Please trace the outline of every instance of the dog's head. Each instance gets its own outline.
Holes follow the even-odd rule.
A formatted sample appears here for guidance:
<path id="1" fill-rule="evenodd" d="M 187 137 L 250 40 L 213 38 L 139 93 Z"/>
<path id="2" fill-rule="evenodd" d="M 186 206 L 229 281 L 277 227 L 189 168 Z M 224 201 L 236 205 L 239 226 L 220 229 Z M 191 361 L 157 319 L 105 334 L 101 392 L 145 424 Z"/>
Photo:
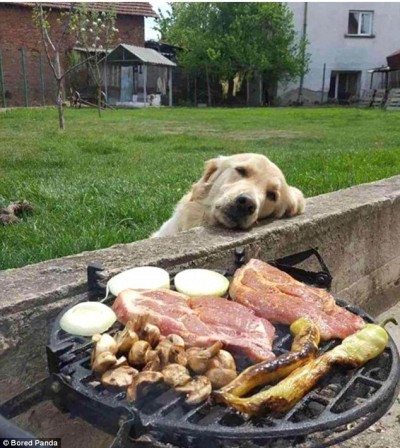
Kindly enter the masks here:
<path id="1" fill-rule="evenodd" d="M 229 228 L 249 229 L 257 220 L 270 216 L 280 217 L 284 215 L 293 216 L 300 213 L 304 210 L 304 198 L 300 190 L 287 185 L 284 175 L 279 168 L 266 157 L 261 154 L 239 154 L 227 157 L 223 156 L 207 161 L 204 173 L 199 182 L 194 185 L 190 201 L 198 201 L 209 208 L 210 217 L 213 222 L 222 224 Z"/>

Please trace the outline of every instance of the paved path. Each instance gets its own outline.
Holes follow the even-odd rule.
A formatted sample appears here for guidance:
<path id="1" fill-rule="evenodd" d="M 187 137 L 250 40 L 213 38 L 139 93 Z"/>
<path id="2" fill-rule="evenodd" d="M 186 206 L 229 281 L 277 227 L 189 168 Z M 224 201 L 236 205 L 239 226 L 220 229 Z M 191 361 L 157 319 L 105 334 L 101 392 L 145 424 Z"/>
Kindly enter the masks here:
<path id="1" fill-rule="evenodd" d="M 337 446 L 345 448 L 400 448 L 400 394 L 392 407 L 385 416 L 374 425 L 359 435 Z M 398 327 L 390 324 L 386 327 L 395 341 L 400 352 L 400 298 L 398 303 L 387 311 L 381 314 L 376 320 L 379 321 L 392 316 L 396 318 L 399 324 Z"/>

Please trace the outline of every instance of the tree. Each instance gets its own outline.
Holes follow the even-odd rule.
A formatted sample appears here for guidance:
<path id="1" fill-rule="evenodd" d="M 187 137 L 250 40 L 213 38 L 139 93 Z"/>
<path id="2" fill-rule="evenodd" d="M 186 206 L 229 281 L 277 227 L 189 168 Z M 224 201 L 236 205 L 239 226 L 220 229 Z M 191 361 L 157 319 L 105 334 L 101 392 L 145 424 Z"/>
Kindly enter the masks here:
<path id="1" fill-rule="evenodd" d="M 178 46 L 184 49 L 179 55 L 179 62 L 186 70 L 188 74 L 195 76 L 200 76 L 205 75 L 207 84 L 208 104 L 211 105 L 211 101 L 210 74 L 216 72 L 217 68 L 214 64 L 213 44 L 215 40 L 210 33 L 214 26 L 212 25 L 215 15 L 214 3 L 198 3 L 170 3 L 171 12 L 166 15 L 159 12 L 160 18 L 157 20 L 158 28 L 161 33 L 162 39 L 170 43 Z"/>
<path id="2" fill-rule="evenodd" d="M 65 130 L 65 124 L 63 103 L 64 99 L 63 84 L 65 77 L 75 66 L 63 72 L 60 60 L 60 56 L 61 48 L 65 45 L 64 41 L 67 35 L 68 35 L 73 5 L 72 2 L 68 12 L 61 11 L 57 20 L 58 35 L 51 35 L 52 27 L 50 23 L 49 16 L 52 9 L 44 10 L 41 3 L 36 3 L 33 9 L 33 20 L 40 33 L 41 42 L 45 52 L 48 63 L 51 69 L 57 85 L 57 96 L 56 101 L 58 106 L 59 128 Z"/>
<path id="3" fill-rule="evenodd" d="M 307 70 L 308 56 L 305 51 L 306 42 L 302 38 L 298 41 L 293 22 L 293 15 L 284 3 L 267 3 L 255 2 L 247 3 L 224 3 L 187 3 L 171 4 L 171 13 L 165 16 L 161 14 L 158 23 L 158 28 L 162 35 L 162 39 L 184 49 L 179 56 L 180 64 L 189 72 L 197 73 L 207 77 L 212 73 L 219 78 L 229 83 L 228 98 L 232 94 L 233 80 L 238 74 L 248 81 L 253 78 L 267 79 L 272 82 L 293 80 Z"/>
<path id="4" fill-rule="evenodd" d="M 97 50 L 109 44 L 117 31 L 115 27 L 115 15 L 113 11 L 94 13 L 74 3 L 70 3 L 69 9 L 57 11 L 57 19 L 51 21 L 50 16 L 52 9 L 44 9 L 41 3 L 36 3 L 33 9 L 33 20 L 40 33 L 40 39 L 57 86 L 57 96 L 56 101 L 58 108 L 59 128 L 65 130 L 64 105 L 64 82 L 66 77 L 82 65 L 87 64 L 96 76 L 94 82 L 101 85 L 102 79 L 100 68 L 100 64 L 105 52 L 100 56 L 99 51 L 86 51 L 85 58 L 78 60 L 70 57 L 70 61 L 74 61 L 67 69 L 63 67 L 59 59 L 71 41 L 75 41 L 77 34 L 81 37 L 83 45 L 91 45 L 92 49 Z M 95 15 L 99 30 L 92 32 L 93 26 L 89 26 L 89 17 L 93 19 L 91 23 L 93 23 Z M 87 31 L 78 30 L 77 25 L 85 14 L 85 25 L 80 27 Z M 101 86 L 98 91 L 98 99 L 101 105 Z M 79 40 L 75 43 L 80 44 Z"/>
<path id="5" fill-rule="evenodd" d="M 98 114 L 101 116 L 102 102 L 102 89 L 104 77 L 103 76 L 105 64 L 105 58 L 111 46 L 115 41 L 118 30 L 115 26 L 116 22 L 116 17 L 115 8 L 105 11 L 90 10 L 87 3 L 78 3 L 72 14 L 71 21 L 71 30 L 75 35 L 77 40 L 76 43 L 84 48 L 86 52 L 86 60 L 91 79 L 96 89 Z"/>

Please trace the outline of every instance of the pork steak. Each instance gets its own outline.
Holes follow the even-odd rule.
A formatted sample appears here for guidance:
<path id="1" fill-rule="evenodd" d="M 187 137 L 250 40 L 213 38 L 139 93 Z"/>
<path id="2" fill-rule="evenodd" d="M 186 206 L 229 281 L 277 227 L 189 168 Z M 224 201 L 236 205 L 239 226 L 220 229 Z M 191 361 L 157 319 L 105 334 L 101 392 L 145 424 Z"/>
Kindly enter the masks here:
<path id="1" fill-rule="evenodd" d="M 337 338 L 343 339 L 362 328 L 365 324 L 362 318 L 337 305 L 333 297 L 325 290 L 306 285 L 296 280 L 286 273 L 260 260 L 251 259 L 247 264 L 237 270 L 231 283 L 229 292 L 232 299 L 239 303 L 248 307 L 254 311 L 256 315 L 275 323 L 289 325 L 301 317 L 309 317 L 320 327 L 321 339 L 326 340 Z"/>
<path id="2" fill-rule="evenodd" d="M 162 335 L 177 334 L 183 338 L 188 346 L 206 347 L 219 340 L 224 343 L 224 346 L 232 351 L 246 356 L 255 361 L 273 359 L 272 344 L 274 337 L 275 329 L 267 320 L 257 317 L 251 309 L 239 304 L 220 297 L 208 297 L 190 298 L 170 290 L 159 290 L 137 291 L 128 289 L 120 293 L 114 301 L 113 308 L 120 322 L 124 324 L 139 315 L 148 314 L 149 322 L 158 326 Z"/>

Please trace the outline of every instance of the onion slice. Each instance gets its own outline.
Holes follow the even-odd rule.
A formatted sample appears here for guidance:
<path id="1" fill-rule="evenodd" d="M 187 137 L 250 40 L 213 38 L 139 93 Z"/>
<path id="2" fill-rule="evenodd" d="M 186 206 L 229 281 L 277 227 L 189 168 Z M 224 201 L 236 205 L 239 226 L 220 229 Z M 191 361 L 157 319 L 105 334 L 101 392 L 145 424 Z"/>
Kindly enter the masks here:
<path id="1" fill-rule="evenodd" d="M 115 276 L 110 279 L 107 284 L 107 291 L 106 296 L 108 296 L 108 291 L 109 291 L 116 296 L 125 289 L 141 289 L 145 290 L 150 289 L 170 289 L 170 277 L 168 272 L 161 268 L 149 266 L 143 266 L 130 269 Z"/>
<path id="2" fill-rule="evenodd" d="M 176 289 L 181 293 L 185 294 L 192 297 L 209 295 L 216 296 L 223 296 L 227 291 L 229 287 L 229 282 L 227 278 L 217 272 L 205 269 L 188 269 L 183 271 L 182 271 L 176 275 L 174 280 Z"/>
<path id="3" fill-rule="evenodd" d="M 60 327 L 65 331 L 72 334 L 82 336 L 92 336 L 97 333 L 102 333 L 110 328 L 116 320 L 116 316 L 114 312 L 110 307 L 98 302 L 81 302 L 71 308 L 64 314 L 60 320 Z"/>

